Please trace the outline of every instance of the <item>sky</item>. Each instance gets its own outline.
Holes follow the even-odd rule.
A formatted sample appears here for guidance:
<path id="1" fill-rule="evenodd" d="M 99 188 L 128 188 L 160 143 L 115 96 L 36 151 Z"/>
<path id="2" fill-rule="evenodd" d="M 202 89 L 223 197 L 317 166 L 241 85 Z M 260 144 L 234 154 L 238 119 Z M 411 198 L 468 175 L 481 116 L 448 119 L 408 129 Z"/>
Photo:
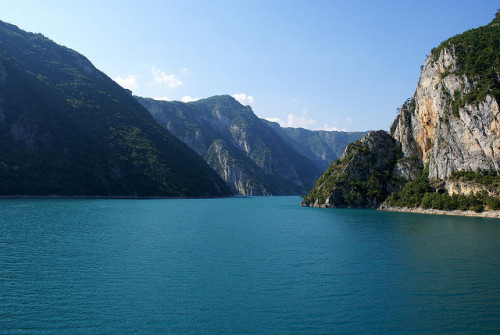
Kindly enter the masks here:
<path id="1" fill-rule="evenodd" d="M 105 0 L 0 0 L 0 20 L 13 24 L 26 31 L 40 33 L 58 43 L 82 53 L 99 69 L 136 95 L 158 99 L 190 101 L 215 95 L 230 94 L 245 105 L 250 105 L 257 116 L 278 122 L 283 126 L 313 129 L 356 131 L 383 129 L 388 130 L 400 105 L 414 93 L 423 63 L 430 50 L 448 38 L 467 30 L 490 23 L 500 4 L 497 0 L 372 0 L 305 0 L 301 1 L 291 0 Z"/>

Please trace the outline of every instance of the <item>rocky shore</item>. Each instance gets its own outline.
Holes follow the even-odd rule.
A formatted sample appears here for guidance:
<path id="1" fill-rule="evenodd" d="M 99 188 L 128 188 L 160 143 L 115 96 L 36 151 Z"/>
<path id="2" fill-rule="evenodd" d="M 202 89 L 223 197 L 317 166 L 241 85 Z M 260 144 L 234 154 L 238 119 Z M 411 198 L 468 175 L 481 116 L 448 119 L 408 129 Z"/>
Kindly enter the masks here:
<path id="1" fill-rule="evenodd" d="M 384 211 L 394 212 L 411 213 L 424 214 L 441 215 L 462 216 L 473 217 L 500 218 L 500 210 L 496 210 L 480 212 L 455 210 L 449 211 L 445 210 L 427 209 L 419 208 L 395 207 L 380 206 L 377 210 Z"/>

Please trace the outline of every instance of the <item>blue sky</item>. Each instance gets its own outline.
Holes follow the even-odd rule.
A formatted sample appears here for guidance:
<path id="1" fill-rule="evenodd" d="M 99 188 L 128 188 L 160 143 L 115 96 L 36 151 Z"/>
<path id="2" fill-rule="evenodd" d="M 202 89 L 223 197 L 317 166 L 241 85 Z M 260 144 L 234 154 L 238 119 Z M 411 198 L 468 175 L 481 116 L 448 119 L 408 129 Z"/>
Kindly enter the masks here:
<path id="1" fill-rule="evenodd" d="M 281 125 L 316 129 L 368 130 L 375 129 L 388 129 L 400 104 L 414 93 L 422 65 L 431 49 L 449 37 L 490 22 L 500 3 L 492 0 L 349 1 L 207 0 L 203 1 L 107 0 L 36 1 L 16 0 L 0 0 L 0 19 L 28 31 L 41 33 L 55 41 L 83 54 L 110 77 L 133 90 L 136 95 L 156 98 L 187 101 L 222 94 L 231 94 L 245 104 L 250 104 L 258 116 L 281 121 Z"/>

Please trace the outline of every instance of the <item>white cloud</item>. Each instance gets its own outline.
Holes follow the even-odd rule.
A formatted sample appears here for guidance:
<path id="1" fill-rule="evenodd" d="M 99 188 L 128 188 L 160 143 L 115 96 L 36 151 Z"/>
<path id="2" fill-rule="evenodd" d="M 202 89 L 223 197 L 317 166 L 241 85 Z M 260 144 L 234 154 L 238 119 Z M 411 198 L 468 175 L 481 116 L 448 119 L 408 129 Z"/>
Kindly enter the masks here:
<path id="1" fill-rule="evenodd" d="M 298 115 L 294 114 L 288 114 L 287 118 L 284 122 L 281 118 L 273 117 L 264 117 L 264 119 L 269 121 L 278 123 L 283 127 L 302 128 L 314 130 L 337 131 L 347 131 L 345 127 L 340 128 L 335 126 L 324 123 L 321 127 L 316 120 L 309 117 L 307 109 L 303 109 L 302 114 Z M 353 121 L 349 118 L 347 118 L 345 123 L 350 123 Z M 333 124 L 336 124 L 338 117 L 335 116 Z"/>
<path id="2" fill-rule="evenodd" d="M 131 90 L 133 90 L 139 88 L 139 86 L 136 79 L 137 79 L 138 76 L 136 75 L 128 75 L 127 77 L 123 78 L 122 78 L 119 76 L 113 78 L 114 81 L 124 88 Z"/>
<path id="3" fill-rule="evenodd" d="M 193 102 L 201 99 L 199 98 L 194 98 L 190 96 L 184 96 L 181 100 L 181 101 L 186 103 L 189 102 Z"/>
<path id="4" fill-rule="evenodd" d="M 320 128 L 321 130 L 334 131 L 342 131 L 344 132 L 348 130 L 344 127 L 341 127 L 352 123 L 352 119 L 351 117 L 347 117 L 344 121 L 340 121 L 338 116 L 334 116 L 333 119 L 333 124 L 337 126 L 335 126 L 326 124 L 326 123 Z"/>
<path id="5" fill-rule="evenodd" d="M 308 118 L 308 111 L 305 109 L 303 109 L 302 114 L 299 116 L 293 114 L 289 114 L 287 118 L 287 126 L 296 128 L 298 127 L 305 128 L 309 128 L 318 122 L 314 119 L 310 118 Z"/>
<path id="6" fill-rule="evenodd" d="M 277 123 L 281 125 L 283 124 L 282 120 L 279 118 L 264 117 L 264 119 L 268 121 Z"/>
<path id="7" fill-rule="evenodd" d="M 334 126 L 330 126 L 326 124 L 325 123 L 321 129 L 319 130 L 334 131 L 343 131 L 343 132 L 347 131 L 346 128 L 342 128 L 340 129 Z"/>
<path id="8" fill-rule="evenodd" d="M 255 100 L 253 96 L 247 95 L 244 93 L 236 93 L 232 95 L 231 96 L 242 104 L 245 105 L 249 105 L 253 107 Z"/>
<path id="9" fill-rule="evenodd" d="M 179 74 L 182 75 L 187 75 L 191 74 L 191 71 L 186 68 L 181 68 L 183 69 L 179 70 Z"/>
<path id="10" fill-rule="evenodd" d="M 272 122 L 276 122 L 280 124 L 280 126 L 284 127 L 303 128 L 310 129 L 317 123 L 316 119 L 308 118 L 308 111 L 304 108 L 301 115 L 289 114 L 286 121 L 284 121 L 279 118 L 272 118 L 268 117 L 264 119 Z"/>
<path id="11" fill-rule="evenodd" d="M 173 100 L 167 97 L 155 97 L 152 99 L 162 101 L 171 101 Z"/>
<path id="12" fill-rule="evenodd" d="M 173 88 L 184 85 L 183 84 L 183 82 L 177 78 L 174 74 L 167 74 L 163 71 L 159 69 L 154 66 L 153 65 L 151 70 L 154 78 L 154 82 L 161 85 L 165 83 L 168 87 Z"/>

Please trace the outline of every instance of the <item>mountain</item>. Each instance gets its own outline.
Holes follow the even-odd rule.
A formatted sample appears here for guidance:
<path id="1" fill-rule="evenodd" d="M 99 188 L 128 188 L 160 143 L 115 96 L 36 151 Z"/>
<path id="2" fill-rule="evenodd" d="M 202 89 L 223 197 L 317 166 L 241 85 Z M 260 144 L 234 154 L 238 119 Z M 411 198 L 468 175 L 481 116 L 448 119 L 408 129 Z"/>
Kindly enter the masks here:
<path id="1" fill-rule="evenodd" d="M 392 169 L 388 164 L 387 171 L 391 174 L 390 180 L 379 193 L 383 197 L 389 194 L 385 206 L 437 208 L 435 209 L 473 209 L 477 211 L 500 208 L 500 175 L 500 116 L 499 112 L 500 92 L 500 17 L 498 12 L 495 18 L 489 25 L 470 30 L 447 40 L 432 50 L 425 62 L 414 96 L 405 102 L 390 129 L 390 135 L 395 140 L 393 148 L 400 150 L 402 157 L 397 160 Z M 337 171 L 332 174 L 323 176 L 304 199 L 303 206 L 337 207 L 328 196 L 338 189 L 326 185 L 335 184 L 331 180 L 349 177 L 347 170 Z M 370 159 L 371 152 L 358 158 L 366 165 L 365 174 L 375 168 Z M 367 207 L 371 199 L 363 195 L 351 206 Z"/>
<path id="2" fill-rule="evenodd" d="M 223 196 L 231 193 L 224 181 L 193 151 L 162 127 L 158 125 L 144 107 L 135 100 L 130 93 L 123 89 L 103 73 L 98 70 L 81 54 L 57 44 L 39 34 L 27 33 L 12 25 L 0 21 L 0 195 L 53 195 L 140 196 Z"/>
<path id="3" fill-rule="evenodd" d="M 277 123 L 263 120 L 272 128 L 290 145 L 298 152 L 311 160 L 320 171 L 324 171 L 333 161 L 341 156 L 348 144 L 357 140 L 369 132 L 368 131 L 356 132 L 333 131 L 317 130 L 315 131 L 302 128 L 282 127 Z"/>
<path id="4" fill-rule="evenodd" d="M 262 120 L 255 115 L 250 107 L 242 105 L 229 95 L 222 95 L 187 103 L 177 102 L 159 101 L 147 98 L 136 97 L 141 104 L 146 107 L 153 117 L 163 126 L 188 145 L 207 161 L 210 166 L 226 181 L 233 191 L 243 195 L 280 195 L 303 194 L 310 188 L 320 172 L 313 163 L 290 146 L 287 142 Z"/>

